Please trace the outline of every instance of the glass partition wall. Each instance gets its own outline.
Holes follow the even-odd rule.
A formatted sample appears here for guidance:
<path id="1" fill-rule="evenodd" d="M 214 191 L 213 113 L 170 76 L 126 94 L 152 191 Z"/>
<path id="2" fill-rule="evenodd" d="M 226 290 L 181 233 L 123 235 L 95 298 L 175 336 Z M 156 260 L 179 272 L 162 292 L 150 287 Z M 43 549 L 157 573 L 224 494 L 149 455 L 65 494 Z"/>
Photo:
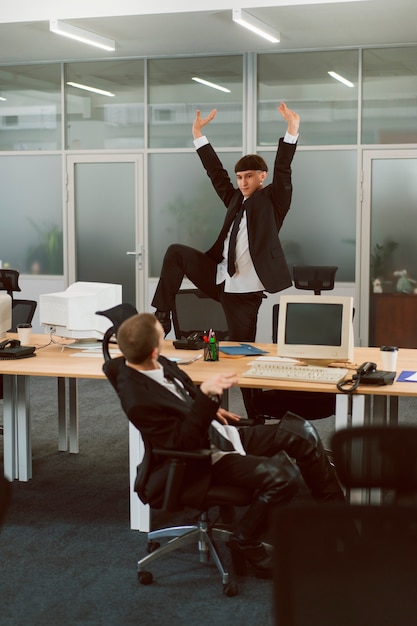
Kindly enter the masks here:
<path id="1" fill-rule="evenodd" d="M 416 148 L 417 46 L 379 48 L 167 58 L 96 61 L 0 67 L 0 167 L 2 226 L 0 230 L 0 262 L 12 265 L 23 273 L 63 275 L 66 231 L 66 155 L 89 152 L 143 154 L 144 170 L 145 248 L 148 278 L 158 276 L 164 251 L 169 243 L 179 241 L 205 249 L 212 243 L 223 217 L 223 208 L 201 167 L 192 144 L 191 126 L 197 107 L 205 114 L 215 107 L 218 113 L 206 132 L 229 172 L 243 152 L 260 152 L 272 167 L 277 140 L 285 128 L 275 109 L 282 99 L 302 114 L 301 138 L 293 167 L 294 192 L 292 207 L 281 233 L 290 265 L 295 262 L 339 265 L 337 281 L 361 284 L 364 263 L 369 276 L 370 242 L 370 208 L 362 205 L 363 164 L 364 152 L 370 148 Z M 413 275 L 413 260 L 401 257 L 402 264 Z M 46 250 L 54 250 L 55 259 L 46 261 Z M 395 209 L 401 222 L 401 199 Z M 13 235 L 19 228 L 18 246 Z"/>

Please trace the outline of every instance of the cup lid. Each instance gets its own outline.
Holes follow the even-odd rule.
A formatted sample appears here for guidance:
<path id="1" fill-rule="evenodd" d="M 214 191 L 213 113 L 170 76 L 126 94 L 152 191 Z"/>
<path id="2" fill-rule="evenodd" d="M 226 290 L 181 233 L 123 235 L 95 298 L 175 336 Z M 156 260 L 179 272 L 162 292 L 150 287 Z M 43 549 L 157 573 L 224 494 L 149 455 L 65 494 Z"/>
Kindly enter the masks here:
<path id="1" fill-rule="evenodd" d="M 398 347 L 394 346 L 381 346 L 380 349 L 382 351 L 387 351 L 391 352 L 399 350 L 398 349 Z"/>

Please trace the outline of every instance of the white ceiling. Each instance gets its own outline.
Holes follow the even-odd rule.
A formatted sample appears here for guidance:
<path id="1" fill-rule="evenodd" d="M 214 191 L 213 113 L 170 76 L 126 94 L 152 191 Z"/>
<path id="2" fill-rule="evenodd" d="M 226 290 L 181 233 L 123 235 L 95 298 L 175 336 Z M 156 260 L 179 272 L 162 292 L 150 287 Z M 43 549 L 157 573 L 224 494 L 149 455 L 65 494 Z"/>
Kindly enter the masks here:
<path id="1" fill-rule="evenodd" d="M 254 0 L 250 2 L 231 0 L 211 1 L 211 11 L 194 7 L 198 3 L 185 0 L 155 0 L 151 3 L 138 2 L 138 0 L 100 0 L 63 0 L 59 3 L 61 14 L 56 14 L 57 0 L 15 0 L 8 8 L 0 7 L 0 65 L 36 62 L 159 56 L 238 53 L 250 51 L 279 51 L 388 45 L 417 44 L 417 0 L 361 0 L 355 1 L 307 0 Z M 115 53 L 105 52 L 49 32 L 49 18 L 65 19 L 68 23 L 98 33 L 117 42 Z M 232 22 L 232 6 L 245 8 L 256 17 L 268 23 L 281 33 L 281 43 L 272 45 Z M 51 14 L 48 5 L 55 6 L 55 14 Z M 115 7 L 120 7 L 120 15 L 115 15 Z M 100 11 L 109 16 L 98 16 Z M 88 12 L 89 4 L 95 9 Z M 146 9 L 136 7 L 146 4 Z"/>

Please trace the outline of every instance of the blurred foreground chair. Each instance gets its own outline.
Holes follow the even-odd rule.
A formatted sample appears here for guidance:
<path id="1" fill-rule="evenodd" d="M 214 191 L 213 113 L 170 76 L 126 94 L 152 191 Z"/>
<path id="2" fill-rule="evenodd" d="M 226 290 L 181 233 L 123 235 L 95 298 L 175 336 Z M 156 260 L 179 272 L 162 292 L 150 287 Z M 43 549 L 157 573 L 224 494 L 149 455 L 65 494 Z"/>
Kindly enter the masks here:
<path id="1" fill-rule="evenodd" d="M 417 576 L 417 509 L 412 507 L 370 506 L 312 504 L 303 506 L 288 506 L 277 511 L 274 527 L 274 608 L 275 626 L 410 626 L 417 611 L 417 595 L 415 591 L 415 583 Z"/>
<path id="2" fill-rule="evenodd" d="M 417 596 L 415 592 L 415 582 L 417 575 L 417 427 L 409 425 L 391 426 L 374 426 L 344 428 L 334 433 L 331 442 L 334 463 L 341 483 L 348 489 L 362 489 L 369 495 L 365 504 L 330 505 L 290 507 L 276 511 L 274 548 L 276 558 L 274 574 L 274 606 L 277 626 L 368 626 L 372 624 L 380 626 L 410 626 L 410 616 L 417 612 Z"/>
<path id="3" fill-rule="evenodd" d="M 342 429 L 334 433 L 331 443 L 334 462 L 339 479 L 346 488 L 350 490 L 355 489 L 366 490 L 364 493 L 369 503 L 381 501 L 388 503 L 417 505 L 417 426 L 404 424 L 394 426 L 375 425 Z"/>

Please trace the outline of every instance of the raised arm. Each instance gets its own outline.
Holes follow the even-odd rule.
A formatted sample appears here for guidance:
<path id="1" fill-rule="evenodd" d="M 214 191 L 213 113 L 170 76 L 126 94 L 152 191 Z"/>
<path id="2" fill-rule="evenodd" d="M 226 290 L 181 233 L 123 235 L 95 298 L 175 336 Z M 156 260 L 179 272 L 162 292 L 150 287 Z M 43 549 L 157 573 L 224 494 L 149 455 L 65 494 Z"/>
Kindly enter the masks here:
<path id="1" fill-rule="evenodd" d="M 216 115 L 217 111 L 216 109 L 212 109 L 208 116 L 204 118 L 201 117 L 201 111 L 199 110 L 196 111 L 196 116 L 193 123 L 192 128 L 193 139 L 196 139 L 203 136 L 202 128 L 212 121 Z"/>

